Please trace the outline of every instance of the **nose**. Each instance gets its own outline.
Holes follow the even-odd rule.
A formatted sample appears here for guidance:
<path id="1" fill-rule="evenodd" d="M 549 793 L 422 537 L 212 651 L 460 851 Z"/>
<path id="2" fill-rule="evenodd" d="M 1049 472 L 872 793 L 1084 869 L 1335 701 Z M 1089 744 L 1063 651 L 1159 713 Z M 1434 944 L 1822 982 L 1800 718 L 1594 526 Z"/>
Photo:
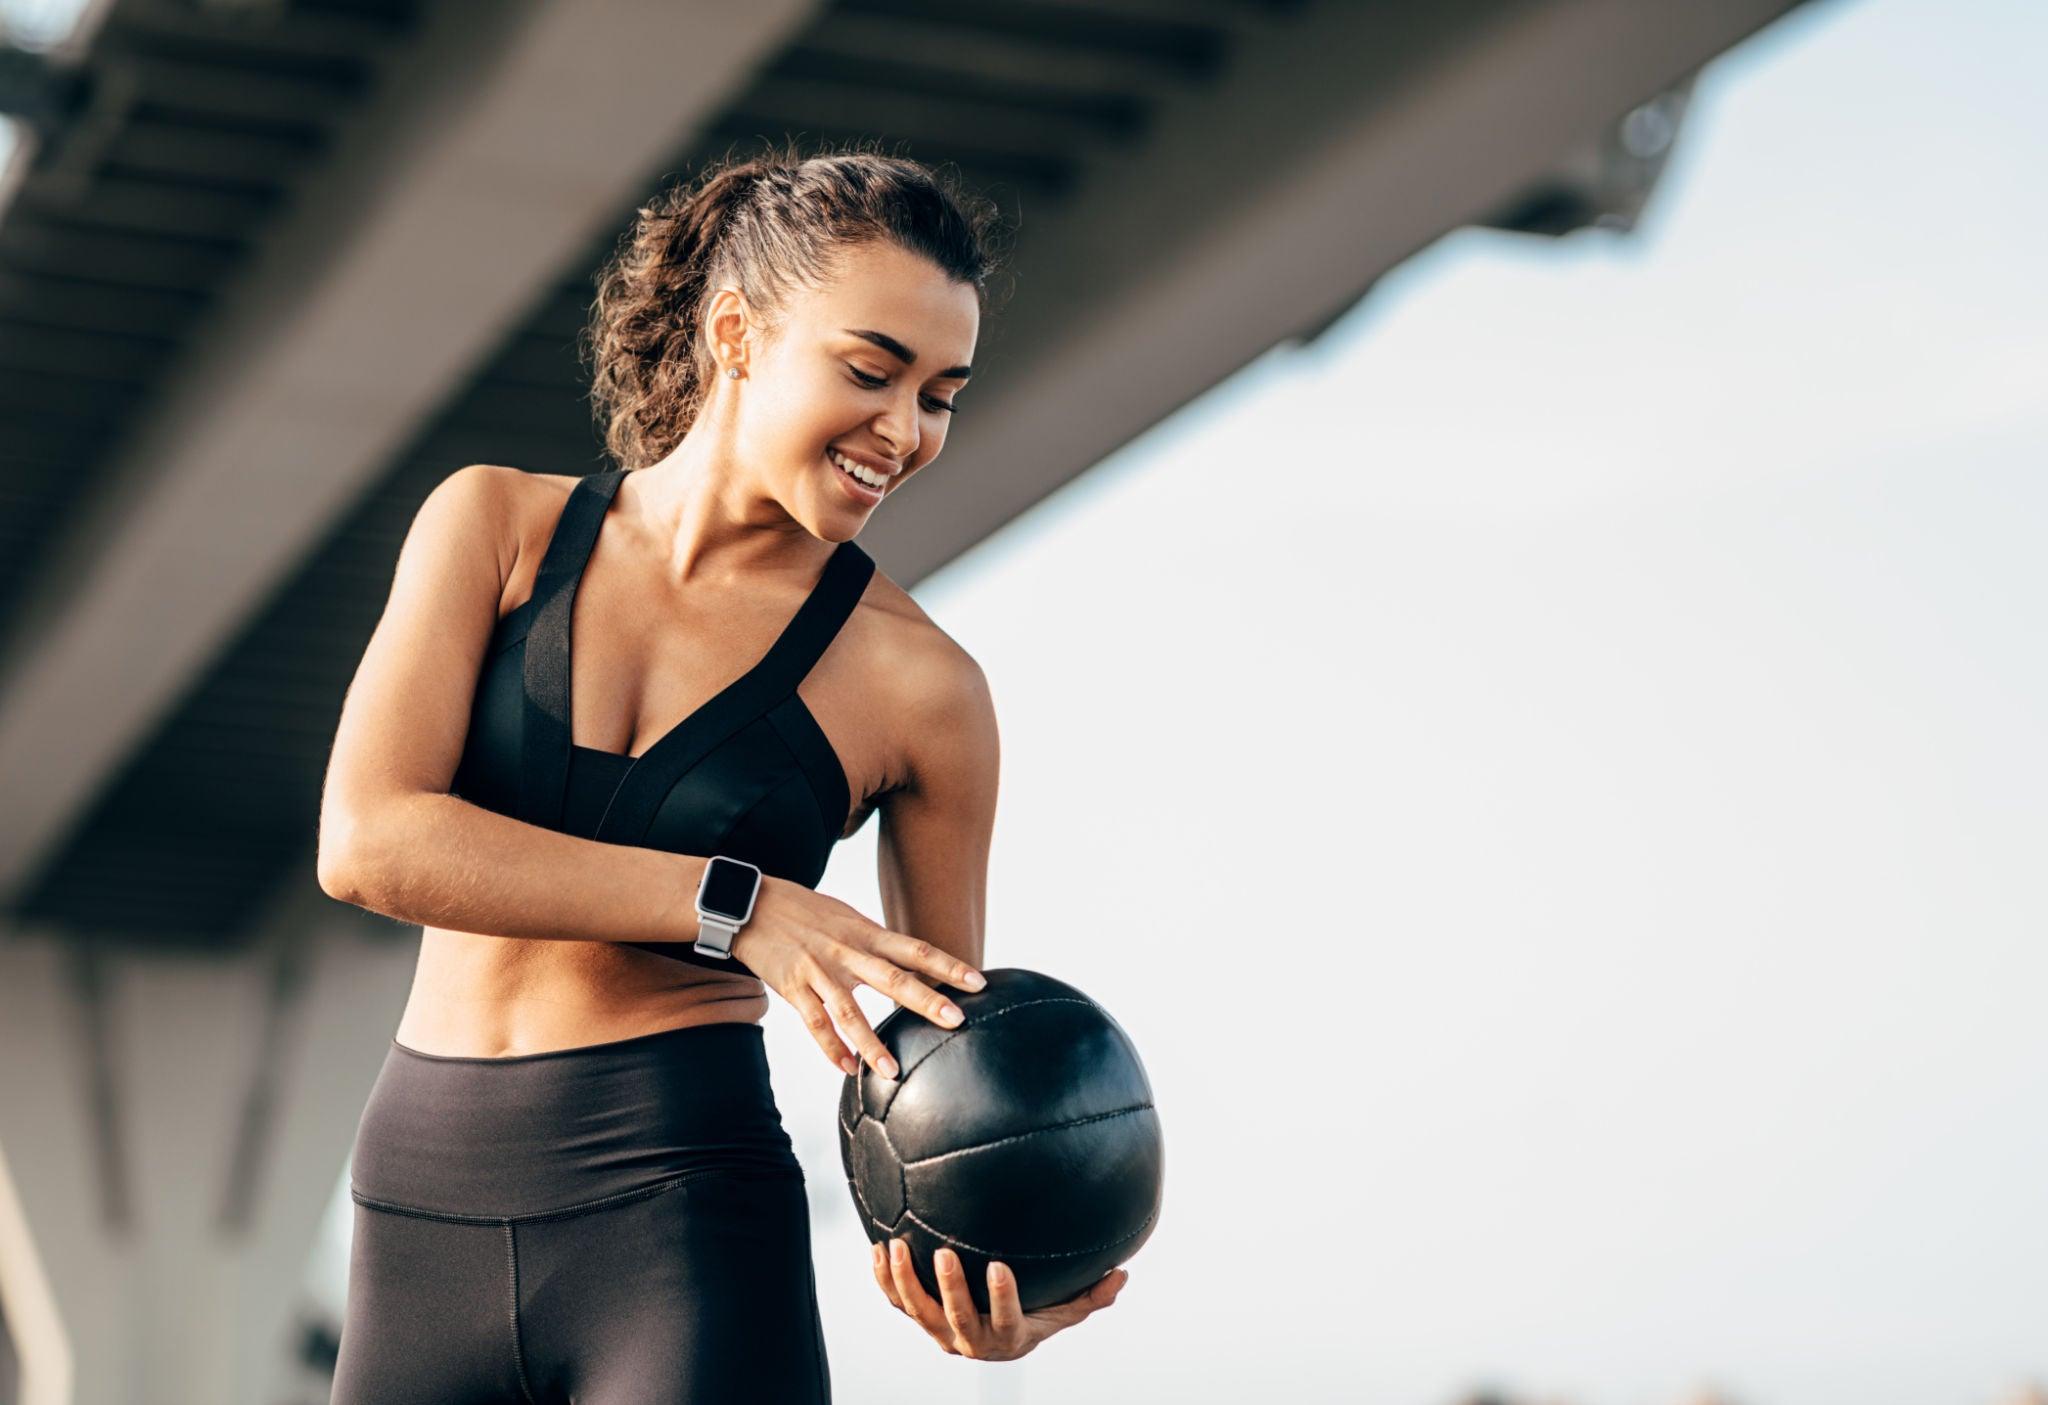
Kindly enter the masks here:
<path id="1" fill-rule="evenodd" d="M 891 458 L 901 465 L 906 465 L 919 445 L 919 419 L 913 391 L 913 397 L 908 403 L 892 400 L 890 408 L 875 421 L 875 430 L 878 440 L 884 445 Z"/>

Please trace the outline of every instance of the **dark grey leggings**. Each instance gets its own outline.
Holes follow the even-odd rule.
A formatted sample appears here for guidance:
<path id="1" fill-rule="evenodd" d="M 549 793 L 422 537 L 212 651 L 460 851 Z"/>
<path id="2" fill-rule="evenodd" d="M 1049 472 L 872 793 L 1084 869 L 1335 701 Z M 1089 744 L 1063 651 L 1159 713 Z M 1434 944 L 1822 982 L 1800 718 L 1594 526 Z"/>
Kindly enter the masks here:
<path id="1" fill-rule="evenodd" d="M 494 1059 L 424 1055 L 393 1042 L 360 1123 L 350 1170 L 356 1222 L 332 1405 L 716 1405 L 725 1402 L 829 1403 L 829 1379 L 813 1274 L 805 1182 L 773 1099 L 761 1026 L 740 1021 L 696 1026 L 574 1049 Z"/>

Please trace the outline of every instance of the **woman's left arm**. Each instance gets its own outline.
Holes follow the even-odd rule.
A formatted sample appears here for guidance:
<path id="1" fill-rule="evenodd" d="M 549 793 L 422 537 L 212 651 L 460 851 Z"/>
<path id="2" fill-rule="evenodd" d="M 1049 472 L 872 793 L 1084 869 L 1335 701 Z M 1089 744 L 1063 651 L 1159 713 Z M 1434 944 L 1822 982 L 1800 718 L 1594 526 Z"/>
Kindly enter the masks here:
<path id="1" fill-rule="evenodd" d="M 999 752 L 995 714 L 984 674 L 972 657 L 949 642 L 923 670 L 906 710 L 910 780 L 884 800 L 878 859 L 886 927 L 923 939 L 980 970 L 983 964 L 985 891 L 998 784 Z M 1129 1273 L 1116 1268 L 1074 1298 L 1031 1313 L 1022 1312 L 1014 1277 L 1000 1262 L 988 1266 L 989 1313 L 977 1310 L 957 1253 L 941 1247 L 933 1259 L 941 1296 L 935 1301 L 918 1281 L 905 1241 L 871 1245 L 871 1268 L 889 1302 L 921 1325 L 945 1352 L 985 1360 L 1016 1359 L 1048 1337 L 1114 1302 Z"/>
<path id="2" fill-rule="evenodd" d="M 926 941 L 980 970 L 984 945 L 987 874 L 998 790 L 999 738 L 991 694 L 983 671 L 970 655 L 944 636 L 900 679 L 906 780 L 881 800 L 878 872 L 885 927 Z"/>

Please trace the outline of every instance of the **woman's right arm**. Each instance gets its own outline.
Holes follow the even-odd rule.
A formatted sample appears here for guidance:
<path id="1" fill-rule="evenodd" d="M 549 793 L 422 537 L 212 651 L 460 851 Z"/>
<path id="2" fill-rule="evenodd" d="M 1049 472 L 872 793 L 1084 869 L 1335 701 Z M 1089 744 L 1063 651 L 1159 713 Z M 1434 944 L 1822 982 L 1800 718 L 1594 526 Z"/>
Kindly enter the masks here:
<path id="1" fill-rule="evenodd" d="M 510 469 L 472 464 L 448 475 L 423 499 L 401 548 L 389 597 L 344 700 L 324 782 L 319 820 L 318 877 L 328 894 L 407 922 L 510 936 L 594 936 L 624 914 L 607 908 L 637 904 L 651 918 L 649 895 L 668 886 L 657 880 L 658 855 L 578 855 L 573 849 L 601 847 L 485 811 L 448 793 L 464 745 L 475 684 L 520 542 Z M 616 872 L 608 895 L 593 868 L 610 868 L 612 859 L 637 870 L 637 884 Z M 562 890 L 565 882 L 589 890 L 576 895 Z"/>
<path id="2" fill-rule="evenodd" d="M 328 895 L 409 923 L 517 938 L 675 942 L 683 952 L 696 935 L 695 892 L 708 858 L 585 839 L 512 819 L 448 793 L 466 738 L 475 686 L 519 545 L 514 469 L 472 464 L 449 475 L 423 500 L 399 554 L 392 591 L 344 701 L 326 776 L 319 820 L 318 879 Z M 754 915 L 733 945 L 753 973 L 791 1001 L 835 1064 L 843 1053 L 827 1010 L 874 1062 L 885 1052 L 848 992 L 863 983 L 941 1023 L 945 999 L 913 976 L 912 971 L 959 984 L 966 966 L 932 945 L 882 928 L 843 903 L 793 883 L 765 878 Z"/>
<path id="3" fill-rule="evenodd" d="M 588 840 L 514 820 L 450 794 L 413 793 L 386 797 L 371 814 L 351 818 L 355 845 L 345 857 L 321 855 L 320 885 L 332 896 L 406 923 L 505 937 L 688 943 L 696 938 L 694 897 L 706 858 Z M 719 963 L 716 969 L 735 970 L 736 963 Z"/>

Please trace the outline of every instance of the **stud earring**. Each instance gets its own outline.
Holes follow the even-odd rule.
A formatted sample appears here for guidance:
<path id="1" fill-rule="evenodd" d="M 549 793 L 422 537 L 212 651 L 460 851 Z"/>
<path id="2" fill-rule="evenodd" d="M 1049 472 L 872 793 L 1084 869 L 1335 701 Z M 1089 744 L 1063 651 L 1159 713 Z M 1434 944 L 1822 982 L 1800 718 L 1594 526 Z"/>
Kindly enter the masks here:
<path id="1" fill-rule="evenodd" d="M 729 378 L 737 379 L 740 375 L 740 370 L 736 367 L 729 367 L 727 373 Z"/>

